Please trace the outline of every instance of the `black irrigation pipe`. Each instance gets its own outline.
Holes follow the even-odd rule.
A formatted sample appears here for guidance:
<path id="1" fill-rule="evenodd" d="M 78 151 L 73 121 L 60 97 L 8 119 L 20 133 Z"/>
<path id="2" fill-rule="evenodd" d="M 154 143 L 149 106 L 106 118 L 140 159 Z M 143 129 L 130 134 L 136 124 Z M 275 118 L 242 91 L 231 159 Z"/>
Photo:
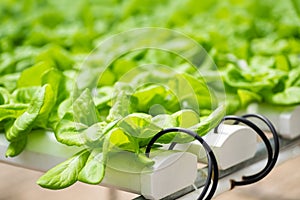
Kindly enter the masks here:
<path id="1" fill-rule="evenodd" d="M 231 180 L 231 188 L 234 188 L 235 186 L 239 186 L 252 184 L 259 181 L 269 174 L 276 164 L 279 154 L 280 146 L 279 141 L 279 137 L 275 128 L 269 119 L 261 115 L 255 114 L 248 114 L 240 116 L 225 116 L 217 126 L 215 127 L 214 132 L 217 133 L 219 127 L 222 122 L 229 120 L 236 121 L 232 124 L 237 124 L 242 123 L 248 126 L 254 130 L 260 137 L 264 143 L 266 147 L 268 157 L 266 165 L 262 170 L 255 174 L 247 176 L 243 176 L 241 181 Z M 219 174 L 217 161 L 215 156 L 209 145 L 203 140 L 203 138 L 196 133 L 187 129 L 181 128 L 169 128 L 163 130 L 159 132 L 152 138 L 148 144 L 145 153 L 149 158 L 150 151 L 154 143 L 163 135 L 172 132 L 182 132 L 187 134 L 193 137 L 201 143 L 205 150 L 208 162 L 208 175 L 202 192 L 198 198 L 198 200 L 203 199 L 206 195 L 206 200 L 208 200 L 212 198 L 216 190 L 218 182 Z M 256 118 L 260 120 L 266 124 L 271 132 L 273 136 L 274 146 L 273 150 L 270 142 L 263 131 L 259 127 L 246 118 Z M 177 143 L 175 142 L 170 144 L 169 150 L 173 149 Z M 208 190 L 211 183 L 211 179 L 213 181 L 211 189 L 207 195 Z"/>
<path id="2" fill-rule="evenodd" d="M 231 187 L 234 188 L 235 186 L 239 186 L 252 184 L 259 181 L 269 174 L 275 165 L 276 164 L 279 153 L 279 138 L 277 133 L 274 127 L 270 121 L 265 117 L 260 115 L 254 114 L 248 114 L 240 117 L 238 116 L 225 116 L 223 119 L 215 129 L 214 132 L 217 133 L 218 128 L 220 124 L 224 121 L 229 120 L 234 120 L 235 122 L 234 124 L 242 123 L 250 127 L 251 128 L 260 136 L 264 143 L 266 147 L 268 156 L 267 164 L 266 165 L 262 170 L 255 174 L 248 176 L 244 176 L 242 177 L 243 181 L 239 181 L 231 180 Z M 273 135 L 274 139 L 274 156 L 273 154 L 273 150 L 269 140 L 268 139 L 262 130 L 258 127 L 252 122 L 245 118 L 249 118 L 250 117 L 254 117 L 259 119 L 265 123 L 269 128 Z"/>
<path id="3" fill-rule="evenodd" d="M 196 133 L 187 129 L 181 128 L 169 128 L 163 130 L 159 132 L 152 138 L 148 144 L 145 152 L 146 156 L 150 157 L 149 156 L 151 148 L 153 145 L 157 140 L 159 138 L 163 135 L 172 132 L 182 132 L 187 134 L 193 137 L 201 143 L 201 144 L 204 148 L 205 149 L 208 162 L 208 176 L 206 180 L 204 188 L 197 200 L 201 200 L 206 196 L 206 200 L 210 200 L 213 196 L 216 190 L 218 182 L 219 174 L 217 161 L 215 156 L 209 145 L 203 140 L 203 138 Z M 210 190 L 208 194 L 206 195 L 206 194 L 208 191 L 211 181 L 212 179 L 212 185 Z M 172 144 L 175 145 L 176 143 Z"/>
<path id="4" fill-rule="evenodd" d="M 244 118 L 255 118 L 259 119 L 265 123 L 267 125 L 273 136 L 274 146 L 274 152 L 273 157 L 271 163 L 269 163 L 268 168 L 265 169 L 265 172 L 258 173 L 257 176 L 264 176 L 264 174 L 265 173 L 269 173 L 274 167 L 275 166 L 278 159 L 280 149 L 279 138 L 278 134 L 275 128 L 272 123 L 269 119 L 262 115 L 256 114 L 248 114 L 241 116 Z M 254 178 L 256 178 L 252 176 L 244 176 L 243 178 L 244 180 L 248 180 Z"/>

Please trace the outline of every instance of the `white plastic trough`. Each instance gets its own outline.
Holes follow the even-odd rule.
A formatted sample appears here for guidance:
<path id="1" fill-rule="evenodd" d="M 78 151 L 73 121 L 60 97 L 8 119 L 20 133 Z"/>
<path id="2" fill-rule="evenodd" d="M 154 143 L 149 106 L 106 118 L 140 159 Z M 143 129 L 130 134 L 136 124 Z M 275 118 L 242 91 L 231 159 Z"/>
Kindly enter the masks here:
<path id="1" fill-rule="evenodd" d="M 300 106 L 282 107 L 276 107 L 264 104 L 256 104 L 256 103 L 248 106 L 246 113 L 253 113 L 262 114 L 268 118 L 273 124 L 280 135 L 285 138 L 289 139 L 293 139 L 299 136 L 300 134 Z M 267 130 L 268 130 L 266 126 L 261 126 L 263 127 Z"/>
<path id="2" fill-rule="evenodd" d="M 219 169 L 224 170 L 229 168 L 251 158 L 255 155 L 257 148 L 257 137 L 255 132 L 250 128 L 245 126 L 239 125 L 228 125 L 224 124 L 219 126 L 218 133 L 215 133 L 212 131 L 203 137 L 203 138 L 209 145 L 212 149 L 217 159 Z M 190 144 L 178 144 L 174 147 L 177 150 L 190 152 L 197 155 L 199 162 L 206 162 L 206 157 L 204 149 L 198 141 L 195 141 Z"/>

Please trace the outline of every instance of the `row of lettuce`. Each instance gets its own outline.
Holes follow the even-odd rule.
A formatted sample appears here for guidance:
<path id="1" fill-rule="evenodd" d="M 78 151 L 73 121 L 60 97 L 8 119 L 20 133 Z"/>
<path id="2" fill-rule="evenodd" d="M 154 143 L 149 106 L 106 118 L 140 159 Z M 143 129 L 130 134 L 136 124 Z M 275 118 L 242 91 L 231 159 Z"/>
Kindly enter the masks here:
<path id="1" fill-rule="evenodd" d="M 300 29 L 299 4 L 295 1 L 280 0 L 275 4 L 271 1 L 244 1 L 240 0 L 200 2 L 195 0 L 173 1 L 128 1 L 108 0 L 100 2 L 91 0 L 74 2 L 69 0 L 53 1 L 21 1 L 5 0 L 0 3 L 0 18 L 2 22 L 0 32 L 0 131 L 4 133 L 10 143 L 5 156 L 13 157 L 21 153 L 26 146 L 29 134 L 35 129 L 53 130 L 58 141 L 69 146 L 80 146 L 82 150 L 41 177 L 38 182 L 41 186 L 53 189 L 65 188 L 78 180 L 92 184 L 100 183 L 105 173 L 105 166 L 109 155 L 119 151 L 127 151 L 135 153 L 136 161 L 151 166 L 154 162 L 143 155 L 144 149 L 148 142 L 159 130 L 169 127 L 185 127 L 204 135 L 217 124 L 225 113 L 232 114 L 253 102 L 267 103 L 276 106 L 291 106 L 300 104 Z M 74 87 L 75 80 L 84 60 L 100 41 L 118 32 L 141 27 L 162 27 L 183 32 L 203 46 L 216 64 L 223 79 L 226 93 L 226 107 L 219 106 L 216 97 L 211 94 L 205 82 L 189 64 L 169 53 L 152 50 L 145 50 L 125 55 L 110 65 L 105 71 L 94 92 L 87 89 L 80 91 Z M 148 63 L 157 63 L 173 67 L 177 73 L 173 74 L 159 69 L 152 69 L 144 71 L 128 83 L 118 80 L 135 67 Z M 170 134 L 160 139 L 160 143 L 187 142 L 192 139 L 179 134 Z M 157 77 L 162 84 L 149 83 L 140 87 L 140 81 Z M 186 83 L 193 88 L 193 95 L 186 92 Z"/>

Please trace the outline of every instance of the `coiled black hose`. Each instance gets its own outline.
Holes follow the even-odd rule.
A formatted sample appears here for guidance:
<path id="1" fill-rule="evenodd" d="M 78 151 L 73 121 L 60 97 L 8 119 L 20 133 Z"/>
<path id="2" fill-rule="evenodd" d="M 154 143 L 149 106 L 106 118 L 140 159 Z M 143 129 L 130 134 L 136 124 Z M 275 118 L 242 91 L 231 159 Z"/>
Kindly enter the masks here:
<path id="1" fill-rule="evenodd" d="M 243 181 L 238 181 L 232 180 L 231 183 L 231 187 L 234 188 L 235 186 L 239 186 L 252 184 L 259 181 L 269 174 L 270 172 L 274 167 L 277 161 L 279 153 L 279 137 L 272 123 L 265 117 L 261 115 L 255 114 L 247 114 L 240 117 L 238 116 L 225 116 L 218 126 L 215 128 L 214 132 L 217 133 L 218 128 L 220 124 L 224 121 L 229 120 L 234 120 L 235 122 L 234 124 L 242 123 L 248 126 L 254 130 L 261 138 L 265 145 L 267 150 L 268 158 L 267 162 L 265 166 L 262 170 L 255 174 L 248 176 L 244 176 L 242 177 Z M 252 118 L 250 117 L 259 119 L 265 123 L 273 134 L 274 142 L 274 152 L 273 150 L 270 142 L 262 130 L 256 126 L 253 122 L 249 121 L 247 118 Z"/>
<path id="2" fill-rule="evenodd" d="M 255 114 L 247 114 L 240 117 L 238 116 L 225 116 L 219 124 L 215 127 L 214 131 L 216 134 L 221 123 L 228 120 L 233 120 L 235 124 L 243 123 L 253 129 L 260 137 L 264 143 L 266 147 L 268 157 L 267 162 L 265 166 L 262 170 L 255 174 L 247 176 L 243 176 L 241 181 L 231 180 L 231 188 L 234 188 L 235 186 L 239 186 L 252 184 L 259 181 L 269 174 L 274 167 L 278 159 L 280 147 L 279 141 L 279 137 L 275 128 L 269 119 L 261 115 Z M 205 150 L 208 162 L 208 175 L 205 184 L 204 188 L 198 198 L 200 200 L 204 198 L 208 200 L 212 198 L 216 190 L 218 182 L 218 178 L 219 174 L 217 161 L 215 156 L 209 145 L 203 140 L 203 138 L 196 133 L 187 129 L 181 128 L 169 128 L 161 131 L 156 134 L 150 141 L 147 146 L 145 153 L 149 158 L 150 151 L 154 143 L 163 135 L 172 132 L 182 132 L 187 134 L 193 137 L 201 143 Z M 246 118 L 256 118 L 260 120 L 266 124 L 270 130 L 273 136 L 274 144 L 274 150 L 269 140 L 263 131 L 259 127 Z M 170 145 L 169 150 L 173 149 L 176 144 L 175 142 Z M 211 190 L 207 193 L 212 180 Z"/>
<path id="3" fill-rule="evenodd" d="M 209 145 L 203 140 L 203 138 L 196 133 L 187 129 L 181 128 L 169 128 L 163 130 L 159 132 L 151 139 L 146 148 L 145 154 L 149 157 L 149 154 L 151 149 L 153 145 L 157 140 L 159 138 L 163 135 L 172 132 L 182 132 L 187 134 L 193 137 L 201 143 L 201 144 L 204 148 L 205 149 L 208 162 L 208 176 L 206 180 L 205 185 L 199 197 L 198 196 L 198 200 L 202 200 L 206 195 L 206 200 L 210 200 L 213 196 L 216 190 L 218 182 L 219 174 L 217 161 L 215 156 Z M 208 194 L 207 193 L 212 180 L 212 185 L 210 190 Z"/>
<path id="4" fill-rule="evenodd" d="M 242 116 L 244 118 L 255 118 L 259 119 L 265 123 L 267 125 L 273 136 L 274 146 L 274 150 L 273 157 L 271 161 L 266 168 L 262 171 L 256 174 L 257 175 L 245 176 L 243 178 L 244 180 L 248 180 L 254 178 L 255 178 L 255 176 L 264 178 L 266 173 L 267 175 L 274 167 L 278 159 L 280 148 L 279 137 L 277 132 L 271 121 L 269 119 L 262 115 L 256 114 L 247 114 Z"/>

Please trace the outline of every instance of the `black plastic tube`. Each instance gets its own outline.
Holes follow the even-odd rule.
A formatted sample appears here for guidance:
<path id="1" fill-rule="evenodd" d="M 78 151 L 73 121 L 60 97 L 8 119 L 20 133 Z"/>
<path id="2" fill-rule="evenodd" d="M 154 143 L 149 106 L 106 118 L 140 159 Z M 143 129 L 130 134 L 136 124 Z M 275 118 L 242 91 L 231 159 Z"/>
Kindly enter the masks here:
<path id="1" fill-rule="evenodd" d="M 261 177 L 263 177 L 271 171 L 274 167 L 275 166 L 278 159 L 280 149 L 280 145 L 279 138 L 278 134 L 273 124 L 272 123 L 269 119 L 262 115 L 256 114 L 247 114 L 242 116 L 244 118 L 255 118 L 259 119 L 265 123 L 267 125 L 273 136 L 274 146 L 274 153 L 271 161 L 268 166 L 265 170 L 260 172 L 261 173 L 256 174 L 256 176 Z M 253 175 L 250 176 L 244 176 L 243 179 L 246 180 L 250 180 L 256 177 Z"/>
<path id="2" fill-rule="evenodd" d="M 219 124 L 215 129 L 214 132 L 217 133 L 218 128 L 223 121 L 232 120 L 236 121 L 236 125 L 238 121 L 250 127 L 251 128 L 260 136 L 266 147 L 268 156 L 267 164 L 265 166 L 261 171 L 253 175 L 249 176 L 245 176 L 243 177 L 243 181 L 238 181 L 232 180 L 231 183 L 231 187 L 233 188 L 236 186 L 248 185 L 257 182 L 263 178 L 269 173 L 272 168 L 270 169 L 269 169 L 271 165 L 273 162 L 273 151 L 270 142 L 262 130 L 252 122 L 246 119 L 248 117 L 230 116 L 225 116 Z"/>
<path id="3" fill-rule="evenodd" d="M 208 162 L 208 176 L 206 180 L 204 188 L 198 198 L 198 200 L 202 200 L 206 195 L 206 200 L 210 200 L 213 196 L 216 190 L 218 182 L 219 174 L 217 161 L 215 156 L 209 145 L 203 140 L 203 138 L 196 133 L 187 129 L 181 128 L 169 128 L 163 130 L 159 132 L 151 139 L 146 148 L 145 154 L 149 157 L 150 151 L 153 145 L 157 140 L 159 138 L 163 135 L 172 132 L 182 132 L 187 134 L 193 137 L 201 143 L 201 144 L 204 148 L 205 149 Z M 210 190 L 208 194 L 207 194 L 211 181 L 212 179 L 212 185 Z"/>

